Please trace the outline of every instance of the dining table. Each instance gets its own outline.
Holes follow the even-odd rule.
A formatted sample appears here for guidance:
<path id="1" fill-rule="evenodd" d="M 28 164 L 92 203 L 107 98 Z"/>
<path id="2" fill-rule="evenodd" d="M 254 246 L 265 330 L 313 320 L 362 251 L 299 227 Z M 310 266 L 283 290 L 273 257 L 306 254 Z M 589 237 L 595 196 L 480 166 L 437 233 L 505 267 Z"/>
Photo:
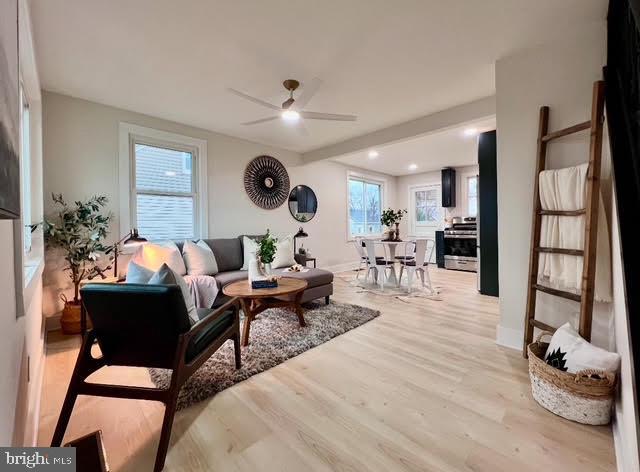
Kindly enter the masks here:
<path id="1" fill-rule="evenodd" d="M 388 252 L 386 249 L 384 253 L 386 258 L 388 254 L 390 260 L 394 262 L 388 281 L 399 287 L 399 281 L 396 274 L 395 266 L 398 261 L 396 258 L 396 253 L 399 245 L 403 247 L 408 243 L 413 243 L 415 240 L 376 240 L 375 243 L 387 246 Z M 403 256 L 405 254 L 400 254 Z"/>

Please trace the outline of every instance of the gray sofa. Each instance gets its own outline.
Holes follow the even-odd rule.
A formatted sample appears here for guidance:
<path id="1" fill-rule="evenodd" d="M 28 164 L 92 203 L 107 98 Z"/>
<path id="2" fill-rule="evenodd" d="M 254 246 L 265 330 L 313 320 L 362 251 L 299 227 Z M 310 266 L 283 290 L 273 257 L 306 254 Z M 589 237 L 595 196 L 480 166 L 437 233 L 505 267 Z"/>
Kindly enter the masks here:
<path id="1" fill-rule="evenodd" d="M 205 243 L 211 248 L 215 256 L 219 272 L 213 276 L 220 290 L 213 306 L 218 306 L 226 302 L 229 298 L 222 293 L 222 288 L 226 285 L 239 280 L 246 280 L 248 275 L 246 270 L 241 270 L 244 262 L 243 240 L 243 235 L 236 238 L 212 239 L 204 239 Z M 311 268 L 307 271 L 298 273 L 290 272 L 284 272 L 284 268 L 273 269 L 273 273 L 289 277 L 307 280 L 308 286 L 302 297 L 301 302 L 305 303 L 315 299 L 324 298 L 327 305 L 333 292 L 333 273 L 322 269 Z M 182 251 L 182 242 L 176 242 L 178 248 Z M 252 238 L 258 238 L 261 236 L 248 236 Z"/>

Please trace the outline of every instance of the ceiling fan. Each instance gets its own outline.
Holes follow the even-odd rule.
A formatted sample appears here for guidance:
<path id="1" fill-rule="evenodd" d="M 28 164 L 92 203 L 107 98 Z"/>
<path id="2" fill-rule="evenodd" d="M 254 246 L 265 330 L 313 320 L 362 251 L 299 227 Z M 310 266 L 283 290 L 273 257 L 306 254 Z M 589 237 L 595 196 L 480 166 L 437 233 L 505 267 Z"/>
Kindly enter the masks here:
<path id="1" fill-rule="evenodd" d="M 294 79 L 288 79 L 283 82 L 283 86 L 289 93 L 289 98 L 279 106 L 267 102 L 251 96 L 232 88 L 228 89 L 231 93 L 257 104 L 278 112 L 278 115 L 243 123 L 243 125 L 253 125 L 279 119 L 280 118 L 289 122 L 297 122 L 301 119 L 337 121 L 357 121 L 357 116 L 351 115 L 322 113 L 302 110 L 311 99 L 321 84 L 321 80 L 315 77 L 309 85 L 305 86 L 301 95 L 296 100 L 293 95 L 294 91 L 300 86 L 300 82 Z"/>

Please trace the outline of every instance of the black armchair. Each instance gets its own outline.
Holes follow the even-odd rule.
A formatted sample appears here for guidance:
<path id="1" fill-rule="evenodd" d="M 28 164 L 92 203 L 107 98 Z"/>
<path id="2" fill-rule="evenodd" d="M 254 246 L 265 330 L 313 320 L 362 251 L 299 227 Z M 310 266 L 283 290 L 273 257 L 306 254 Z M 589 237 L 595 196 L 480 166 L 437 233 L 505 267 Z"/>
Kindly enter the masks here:
<path id="1" fill-rule="evenodd" d="M 199 321 L 192 325 L 179 287 L 174 285 L 114 284 L 88 284 L 81 291 L 83 304 L 93 324 L 93 329 L 85 334 L 52 441 L 51 446 L 60 446 L 78 395 L 87 395 L 161 401 L 166 405 L 154 471 L 163 470 L 180 388 L 191 375 L 218 349 L 230 338 L 234 343 L 236 369 L 241 367 L 239 316 L 239 304 L 237 299 L 232 299 L 214 310 L 198 309 Z M 84 380 L 102 367 L 114 365 L 172 369 L 169 389 L 91 383 Z M 95 359 L 91 354 L 91 348 L 96 339 L 103 356 Z"/>

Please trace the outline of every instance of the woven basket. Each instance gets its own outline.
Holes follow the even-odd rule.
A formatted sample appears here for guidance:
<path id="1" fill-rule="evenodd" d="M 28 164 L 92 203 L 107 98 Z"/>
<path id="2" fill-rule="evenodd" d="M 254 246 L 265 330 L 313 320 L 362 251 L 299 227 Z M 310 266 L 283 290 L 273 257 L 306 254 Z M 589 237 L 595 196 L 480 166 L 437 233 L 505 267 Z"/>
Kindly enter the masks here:
<path id="1" fill-rule="evenodd" d="M 602 425 L 610 423 L 612 407 L 616 384 L 616 376 L 612 373 L 596 370 L 583 370 L 575 374 L 562 371 L 547 364 L 543 359 L 549 344 L 541 341 L 543 336 L 553 335 L 545 331 L 538 336 L 536 341 L 528 345 L 529 369 L 533 397 L 542 406 L 553 413 L 570 420 L 585 424 L 596 425 Z"/>

